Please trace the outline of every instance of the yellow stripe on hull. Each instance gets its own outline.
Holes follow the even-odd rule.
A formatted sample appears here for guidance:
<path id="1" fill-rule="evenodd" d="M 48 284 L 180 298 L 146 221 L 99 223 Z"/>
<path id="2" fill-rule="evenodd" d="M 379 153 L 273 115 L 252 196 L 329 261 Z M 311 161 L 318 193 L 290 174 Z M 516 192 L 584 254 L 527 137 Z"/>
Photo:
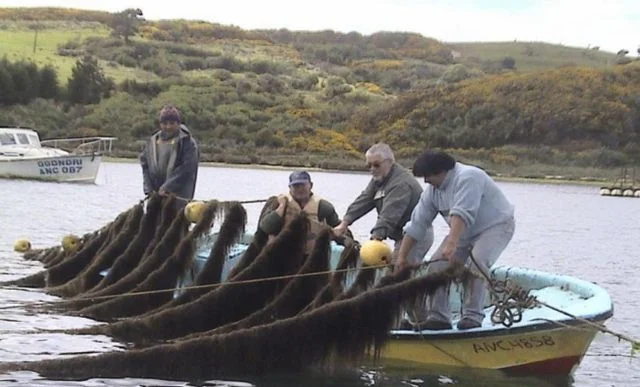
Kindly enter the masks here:
<path id="1" fill-rule="evenodd" d="M 415 335 L 407 336 L 395 336 L 387 342 L 381 353 L 381 358 L 430 365 L 440 365 L 492 369 L 502 369 L 523 366 L 528 364 L 546 362 L 558 359 L 575 357 L 582 358 L 596 333 L 592 328 L 572 326 L 518 333 L 504 333 L 505 331 L 497 331 L 495 335 L 489 334 L 473 337 L 460 336 L 444 338 L 432 335 L 419 336 Z"/>

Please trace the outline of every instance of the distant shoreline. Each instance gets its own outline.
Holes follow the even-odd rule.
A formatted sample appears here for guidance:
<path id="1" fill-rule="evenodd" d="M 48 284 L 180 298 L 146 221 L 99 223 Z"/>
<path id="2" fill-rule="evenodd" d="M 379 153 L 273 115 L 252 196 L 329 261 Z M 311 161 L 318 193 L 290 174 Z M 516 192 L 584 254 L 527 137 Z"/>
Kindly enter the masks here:
<path id="1" fill-rule="evenodd" d="M 505 176 L 499 174 L 491 176 L 497 181 L 540 184 L 554 184 L 559 185 L 563 184 L 587 186 L 592 186 L 596 187 L 612 185 L 610 181 L 593 179 L 584 180 L 568 178 L 563 176 L 535 177 L 527 177 Z M 366 174 L 367 171 L 331 169 L 327 169 L 316 167 L 290 166 L 286 166 L 262 164 L 239 164 L 219 162 L 202 161 L 199 165 L 204 166 L 221 167 L 243 169 L 249 168 L 253 169 L 276 170 L 304 170 L 320 172 L 337 173 L 345 173 Z M 116 163 L 138 163 L 136 158 L 113 157 L 105 156 L 102 161 Z"/>

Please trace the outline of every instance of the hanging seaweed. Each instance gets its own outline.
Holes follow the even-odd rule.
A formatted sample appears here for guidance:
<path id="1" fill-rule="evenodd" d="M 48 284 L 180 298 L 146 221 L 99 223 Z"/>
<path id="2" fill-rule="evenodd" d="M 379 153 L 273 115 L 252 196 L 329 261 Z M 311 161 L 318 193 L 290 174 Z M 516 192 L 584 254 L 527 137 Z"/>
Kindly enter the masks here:
<path id="1" fill-rule="evenodd" d="M 376 276 L 377 269 L 372 269 L 366 266 L 362 266 L 358 271 L 355 279 L 347 291 L 337 296 L 335 299 L 340 300 L 338 299 L 349 298 L 364 292 L 368 289 L 374 284 Z"/>
<path id="2" fill-rule="evenodd" d="M 76 262 L 80 262 L 80 263 L 89 261 L 99 253 L 109 241 L 114 230 L 122 227 L 126 220 L 126 216 L 120 214 L 109 228 L 100 233 L 99 237 L 95 239 L 90 243 L 85 246 L 66 260 L 44 271 L 45 279 L 49 276 L 49 272 L 53 270 L 54 271 L 60 267 L 64 268 L 65 267 L 72 266 Z M 45 285 L 46 287 L 46 280 Z"/>
<path id="3" fill-rule="evenodd" d="M 219 202 L 215 201 L 208 202 L 202 217 L 186 237 L 181 240 L 174 252 L 159 268 L 151 273 L 138 285 L 131 292 L 143 294 L 135 295 L 126 293 L 96 305 L 85 308 L 79 311 L 80 315 L 101 320 L 109 320 L 113 318 L 135 316 L 155 308 L 169 301 L 173 295 L 172 291 L 160 292 L 150 292 L 150 291 L 174 288 L 179 275 L 184 272 L 188 264 L 196 252 L 196 243 L 199 238 L 209 231 L 218 211 Z"/>
<path id="4" fill-rule="evenodd" d="M 144 262 L 146 258 L 152 256 L 155 248 L 163 239 L 167 235 L 172 236 L 177 235 L 178 231 L 186 228 L 184 217 L 177 221 L 176 228 L 168 231 L 177 218 L 176 198 L 173 194 L 166 196 L 161 196 L 163 203 L 163 207 L 160 222 L 156 228 L 152 239 L 145 247 L 137 264 L 129 269 L 115 264 L 100 281 L 100 282 L 88 291 L 92 294 L 102 294 L 100 291 L 105 288 L 124 278 Z M 169 238 L 166 243 L 172 243 L 174 247 L 178 242 L 173 243 L 173 239 Z M 130 289 L 121 289 L 122 293 Z M 107 294 L 117 294 L 115 293 L 104 293 Z"/>
<path id="5" fill-rule="evenodd" d="M 232 278 L 249 266 L 262 250 L 268 241 L 268 235 L 258 227 L 254 233 L 253 237 L 247 249 L 243 254 L 239 261 L 230 271 L 227 278 Z M 268 198 L 260 213 L 258 223 L 259 224 L 265 214 L 276 209 L 278 205 L 277 196 L 273 196 Z"/>
<path id="6" fill-rule="evenodd" d="M 267 213 L 275 210 L 279 205 L 277 196 L 272 196 L 267 199 L 260 212 L 258 219 L 258 225 L 260 222 Z"/>
<path id="7" fill-rule="evenodd" d="M 21 278 L 0 283 L 0 286 L 16 286 L 30 288 L 44 288 L 46 285 L 46 269 L 41 271 Z M 56 255 L 63 249 L 59 246 L 56 246 L 50 249 L 44 254 L 49 255 Z"/>
<path id="8" fill-rule="evenodd" d="M 243 319 L 220 327 L 204 334 L 220 334 L 273 322 L 278 319 L 287 318 L 293 316 L 302 310 L 328 282 L 329 277 L 331 246 L 331 234 L 329 229 L 323 229 L 316 239 L 312 252 L 298 273 L 299 277 L 293 278 L 276 298 L 266 306 Z M 326 273 L 310 276 L 310 273 Z"/>
<path id="9" fill-rule="evenodd" d="M 127 273 L 126 269 L 131 270 L 138 262 L 144 249 L 155 231 L 156 224 L 162 199 L 159 195 L 154 194 L 147 200 L 146 212 L 140 220 L 140 230 L 122 254 L 115 258 L 106 254 L 98 255 L 98 257 L 72 280 L 57 288 L 53 289 L 47 289 L 49 293 L 58 295 L 64 297 L 73 297 L 94 287 L 102 278 L 101 272 L 107 269 L 110 271 L 117 270 L 121 271 L 115 275 L 121 276 Z"/>
<path id="10" fill-rule="evenodd" d="M 157 194 L 153 194 L 148 199 L 146 208 L 146 212 L 141 222 L 140 230 L 123 253 L 113 261 L 113 264 L 109 265 L 108 271 L 113 277 L 121 278 L 137 266 L 143 255 L 146 248 L 153 238 L 161 213 L 163 198 Z M 99 274 L 102 270 L 108 267 L 98 266 L 93 268 L 93 272 L 84 277 L 82 291 L 87 291 L 94 288 L 104 277 Z"/>
<path id="11" fill-rule="evenodd" d="M 60 379 L 86 379 L 98 375 L 103 378 L 115 378 L 128 377 L 170 379 L 208 379 L 223 375 L 257 375 L 267 373 L 303 370 L 310 367 L 332 370 L 358 365 L 367 355 L 377 359 L 383 346 L 389 338 L 389 333 L 403 303 L 411 303 L 441 286 L 445 286 L 457 273 L 456 269 L 450 268 L 444 271 L 404 281 L 373 289 L 350 299 L 330 303 L 312 311 L 268 324 L 218 335 L 204 336 L 181 342 L 156 346 L 144 349 L 109 353 L 103 355 L 7 364 L 0 367 L 3 372 L 23 370 L 34 371 L 44 377 Z"/>
<path id="12" fill-rule="evenodd" d="M 82 256 L 87 255 L 93 257 L 98 250 L 105 239 L 109 231 L 108 227 L 112 227 L 113 222 L 106 226 L 102 229 L 95 232 L 96 236 L 82 245 L 80 249 L 72 254 L 68 254 L 63 250 L 61 246 L 55 246 L 42 250 L 40 254 L 42 255 L 40 261 L 49 261 L 59 255 L 68 255 L 67 259 L 71 260 L 78 255 Z M 46 279 L 48 274 L 48 270 L 43 270 L 28 276 L 18 279 L 0 283 L 0 286 L 16 286 L 34 288 L 42 288 L 46 287 Z"/>
<path id="13" fill-rule="evenodd" d="M 56 246 L 53 248 L 45 254 L 42 258 L 40 262 L 42 262 L 45 267 L 47 262 L 51 262 L 54 258 L 58 256 L 59 254 L 64 253 L 61 247 L 62 246 Z"/>
<path id="14" fill-rule="evenodd" d="M 258 256 L 266 245 L 269 239 L 267 234 L 259 228 L 258 228 L 254 234 L 252 239 L 247 248 L 240 258 L 236 265 L 230 270 L 228 275 L 228 279 L 234 278 L 237 274 L 241 272 L 253 263 Z"/>
<path id="15" fill-rule="evenodd" d="M 141 342 L 152 340 L 176 338 L 194 332 L 202 332 L 242 318 L 260 309 L 273 299 L 275 288 L 286 280 L 276 280 L 260 281 L 248 284 L 235 285 L 234 282 L 276 277 L 284 275 L 291 275 L 299 270 L 306 241 L 308 220 L 301 214 L 287 224 L 277 237 L 269 243 L 252 264 L 236 276 L 194 301 L 175 307 L 161 310 L 153 314 L 136 319 L 129 319 L 106 325 L 85 328 L 69 332 L 85 334 L 107 334 L 128 342 Z"/>
<path id="16" fill-rule="evenodd" d="M 334 273 L 332 273 L 329 283 L 324 288 L 320 290 L 316 296 L 307 307 L 309 309 L 314 309 L 332 301 L 336 297 L 343 292 L 344 279 L 347 273 L 347 269 L 356 267 L 359 259 L 359 244 L 349 237 L 343 241 L 344 247 Z"/>
<path id="17" fill-rule="evenodd" d="M 50 246 L 52 247 L 37 249 L 30 249 L 23 253 L 22 252 L 22 257 L 26 260 L 34 260 L 39 261 L 45 263 L 45 268 L 51 266 L 51 262 L 60 252 L 60 246 Z M 93 239 L 99 236 L 101 232 L 102 232 L 112 225 L 113 222 L 110 222 L 98 230 L 85 234 L 80 241 L 81 247 L 85 246 L 88 243 L 92 242 Z"/>
<path id="18" fill-rule="evenodd" d="M 194 286 L 219 283 L 221 279 L 222 272 L 225 260 L 231 248 L 239 239 L 244 234 L 247 218 L 247 213 L 243 206 L 238 202 L 224 202 L 225 210 L 225 215 L 215 242 L 210 252 L 207 262 L 194 281 Z M 197 298 L 211 289 L 202 288 L 188 288 L 170 305 L 175 305 L 191 301 Z"/>
<path id="19" fill-rule="evenodd" d="M 60 303 L 66 310 L 77 310 L 109 300 L 109 296 L 123 294 L 130 291 L 143 281 L 146 276 L 161 266 L 164 261 L 171 255 L 181 239 L 188 229 L 189 224 L 183 212 L 179 211 L 171 223 L 171 227 L 163 234 L 159 243 L 152 247 L 150 246 L 146 251 L 152 250 L 149 254 L 148 258 L 143 257 L 139 265 L 122 278 L 115 279 L 113 283 L 98 290 L 98 286 L 72 299 Z M 109 277 L 109 273 L 103 280 Z"/>
<path id="20" fill-rule="evenodd" d="M 48 248 L 40 249 L 31 249 L 23 253 L 22 257 L 26 260 L 29 260 L 42 261 L 45 256 L 49 254 L 55 249 L 59 246 L 53 246 Z"/>
<path id="21" fill-rule="evenodd" d="M 360 244 L 351 238 L 344 238 L 342 242 L 344 247 L 339 261 L 336 267 L 336 270 L 331 277 L 330 283 L 334 296 L 341 293 L 348 274 L 353 271 L 348 269 L 353 269 L 357 268 L 360 257 Z"/>
<path id="22" fill-rule="evenodd" d="M 47 287 L 55 287 L 61 285 L 73 279 L 81 271 L 91 263 L 96 257 L 89 254 L 76 254 L 73 258 L 64 261 L 48 270 L 47 279 Z M 111 257 L 116 256 L 122 253 L 135 233 L 139 225 L 140 220 L 143 214 L 143 204 L 137 204 L 128 214 L 123 229 L 117 236 L 103 251 L 98 253 L 98 257 Z"/>
<path id="23" fill-rule="evenodd" d="M 50 268 L 57 265 L 66 259 L 72 256 L 76 251 L 68 251 L 63 248 L 59 248 L 61 249 L 57 249 L 56 253 L 49 255 L 42 260 L 43 266 L 46 270 Z M 82 248 L 82 243 L 81 246 Z"/>
<path id="24" fill-rule="evenodd" d="M 158 194 L 154 194 L 149 197 L 147 204 L 146 213 L 141 223 L 141 228 L 139 232 L 122 255 L 116 259 L 109 269 L 107 276 L 113 278 L 121 278 L 135 268 L 143 258 L 145 251 L 152 242 L 157 228 L 161 227 L 162 223 L 162 216 L 166 210 L 166 205 L 168 202 L 172 206 L 175 201 L 168 199 L 164 200 L 162 196 Z M 97 276 L 89 283 L 85 284 L 84 290 L 89 291 L 98 285 L 106 277 Z"/>

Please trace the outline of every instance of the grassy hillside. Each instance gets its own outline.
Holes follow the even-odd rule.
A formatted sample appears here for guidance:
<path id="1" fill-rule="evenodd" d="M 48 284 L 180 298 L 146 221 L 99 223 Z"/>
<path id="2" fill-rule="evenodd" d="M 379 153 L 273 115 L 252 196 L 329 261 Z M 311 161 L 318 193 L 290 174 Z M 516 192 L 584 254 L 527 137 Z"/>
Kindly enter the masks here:
<path id="1" fill-rule="evenodd" d="M 516 69 L 520 71 L 530 71 L 569 66 L 580 66 L 602 68 L 610 67 L 615 63 L 616 55 L 612 53 L 586 48 L 581 48 L 537 42 L 493 42 L 489 43 L 477 42 L 470 42 L 466 43 L 451 43 L 447 44 L 455 51 L 456 60 L 472 66 L 482 66 L 484 62 L 500 62 L 506 57 L 512 57 L 515 61 Z"/>
<path id="2" fill-rule="evenodd" d="M 409 93 L 376 111 L 362 111 L 350 120 L 350 128 L 365 132 L 375 123 L 377 137 L 392 144 L 403 154 L 414 154 L 428 146 L 456 148 L 471 157 L 479 156 L 488 149 L 493 150 L 485 154 L 492 162 L 517 168 L 532 163 L 548 163 L 567 167 L 596 165 L 609 166 L 640 162 L 640 62 L 604 70 L 574 67 L 520 74 L 514 73 L 472 79 L 441 87 L 435 87 Z"/>
<path id="3" fill-rule="evenodd" d="M 76 58 L 58 55 L 58 48 L 66 44 L 73 43 L 80 45 L 87 38 L 109 36 L 111 30 L 106 25 L 96 21 L 58 20 L 0 20 L 0 51 L 10 60 L 29 60 L 41 65 L 51 65 L 58 70 L 60 79 L 64 81 L 69 77 Z M 615 63 L 616 55 L 612 53 L 543 43 L 509 42 L 487 43 L 472 42 L 448 44 L 455 61 L 480 71 L 495 72 L 500 70 L 502 60 L 506 57 L 514 58 L 517 71 L 541 70 L 569 66 L 583 66 L 601 68 L 610 67 Z M 229 55 L 241 60 L 266 60 L 291 63 L 301 65 L 310 61 L 294 45 L 269 41 L 265 38 L 278 38 L 277 31 L 260 31 L 264 39 L 190 39 L 190 46 L 209 51 L 214 55 Z M 107 75 L 119 81 L 129 78 L 147 81 L 157 79 L 152 73 L 141 69 L 123 66 L 111 61 L 102 59 L 101 63 Z M 366 60 L 354 60 L 347 64 L 351 68 L 372 68 L 376 70 L 383 70 L 388 66 L 393 66 L 393 60 L 370 58 Z M 143 40 L 153 40 L 168 22 L 159 22 L 142 28 L 141 33 Z M 184 76 L 207 76 L 210 72 L 194 71 L 186 70 Z M 0 9 L 0 18 L 8 15 Z M 19 17 L 26 17 L 27 13 L 21 13 Z M 177 21 L 182 24 L 183 29 L 186 21 Z M 201 22 L 192 22 L 198 26 Z M 434 62 L 430 66 L 438 66 Z M 205 23 L 211 29 L 211 24 Z M 399 65 L 406 66 L 407 62 Z"/>
<path id="4" fill-rule="evenodd" d="M 44 138 L 91 135 L 112 135 L 119 138 L 117 152 L 123 156 L 133 156 L 140 150 L 140 142 L 156 129 L 156 112 L 166 103 L 176 104 L 200 143 L 204 161 L 315 166 L 330 168 L 362 168 L 362 152 L 376 140 L 392 143 L 400 160 L 409 164 L 422 149 L 435 146 L 451 149 L 455 155 L 506 175 L 543 177 L 547 175 L 604 176 L 597 168 L 613 168 L 640 161 L 640 64 L 617 65 L 618 58 L 610 53 L 538 43 L 473 43 L 447 44 L 412 33 L 341 34 L 333 31 L 243 30 L 236 27 L 198 21 L 174 20 L 141 23 L 138 34 L 128 40 L 112 36 L 110 13 L 75 10 L 0 10 L 0 48 L 10 61 L 27 60 L 56 67 L 61 83 L 65 83 L 76 60 L 86 55 L 97 58 L 105 74 L 117 82 L 98 104 L 79 105 L 51 99 L 35 99 L 26 105 L 0 106 L 0 123 L 37 127 Z M 36 24 L 40 28 L 35 55 L 32 50 Z M 512 66 L 505 66 L 504 57 L 513 58 Z"/>
<path id="5" fill-rule="evenodd" d="M 66 82 L 70 75 L 77 58 L 69 56 L 62 56 L 58 54 L 58 47 L 70 42 L 75 42 L 79 44 L 87 38 L 94 37 L 108 37 L 111 30 L 103 24 L 96 22 L 72 21 L 14 21 L 0 20 L 0 53 L 11 61 L 26 60 L 31 61 L 41 66 L 50 65 L 56 69 L 60 80 Z M 145 79 L 154 79 L 154 75 L 140 69 L 132 69 L 102 61 L 101 63 L 107 75 L 118 81 L 128 78 Z"/>

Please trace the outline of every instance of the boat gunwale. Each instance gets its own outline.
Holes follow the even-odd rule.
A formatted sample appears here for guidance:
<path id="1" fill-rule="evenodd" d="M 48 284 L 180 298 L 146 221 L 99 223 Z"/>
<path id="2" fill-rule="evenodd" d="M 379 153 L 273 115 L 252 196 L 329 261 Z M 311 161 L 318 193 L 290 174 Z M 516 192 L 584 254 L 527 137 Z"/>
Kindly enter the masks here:
<path id="1" fill-rule="evenodd" d="M 90 158 L 92 162 L 96 158 L 105 156 L 101 153 L 94 153 L 92 154 L 67 154 L 55 156 L 37 156 L 33 157 L 15 156 L 8 156 L 0 157 L 0 162 L 22 162 L 35 161 L 56 160 L 68 158 Z"/>
<path id="2" fill-rule="evenodd" d="M 491 268 L 491 273 L 505 280 L 512 276 L 524 275 L 533 277 L 538 276 L 542 277 L 545 281 L 540 281 L 541 287 L 532 287 L 531 290 L 542 289 L 552 286 L 565 286 L 573 292 L 582 297 L 584 301 L 594 299 L 602 301 L 606 308 L 595 308 L 593 313 L 576 314 L 572 317 L 547 319 L 539 318 L 516 323 L 509 327 L 499 325 L 485 326 L 469 330 L 458 330 L 454 328 L 440 331 L 436 330 L 426 330 L 418 331 L 394 329 L 389 330 L 389 337 L 395 340 L 414 340 L 418 339 L 431 341 L 445 339 L 463 339 L 505 336 L 515 334 L 523 334 L 561 329 L 573 329 L 580 325 L 590 325 L 587 321 L 593 323 L 602 323 L 613 316 L 613 303 L 610 296 L 606 290 L 597 284 L 569 275 L 556 274 L 535 269 L 508 265 L 497 265 Z M 206 261 L 206 257 L 199 253 L 195 256 Z M 592 327 L 593 332 L 599 331 L 597 327 Z"/>
<path id="3" fill-rule="evenodd" d="M 553 320 L 539 320 L 525 325 L 497 328 L 491 327 L 460 331 L 461 330 L 433 331 L 426 330 L 420 331 L 412 331 L 392 329 L 389 335 L 395 340 L 414 340 L 417 338 L 427 341 L 445 339 L 464 339 L 505 336 L 515 334 L 523 334 L 560 329 L 573 329 L 577 326 L 582 325 L 587 325 L 583 320 L 595 323 L 601 323 L 613 316 L 613 308 L 593 316 L 585 317 L 580 317 L 580 319 L 572 319 L 572 318 Z"/>
<path id="4" fill-rule="evenodd" d="M 441 339 L 489 337 L 528 333 L 556 329 L 567 328 L 572 329 L 576 326 L 583 325 L 591 325 L 586 322 L 601 323 L 613 316 L 613 303 L 610 296 L 606 290 L 597 284 L 573 276 L 556 274 L 534 269 L 505 265 L 499 265 L 491 269 L 492 274 L 499 273 L 506 281 L 510 276 L 521 275 L 542 276 L 548 285 L 530 289 L 543 289 L 549 286 L 558 285 L 557 281 L 582 292 L 575 292 L 583 297 L 585 301 L 593 299 L 602 300 L 603 305 L 607 305 L 606 308 L 596 309 L 591 313 L 575 314 L 571 317 L 548 319 L 534 319 L 517 323 L 509 327 L 496 325 L 492 326 L 484 326 L 470 330 L 459 331 L 454 329 L 439 331 L 431 330 L 413 331 L 393 329 L 389 332 L 394 339 L 414 339 L 418 337 L 430 340 Z M 580 293 L 591 292 L 589 297 Z M 593 327 L 593 331 L 598 331 L 597 327 Z M 544 303 L 539 306 L 545 308 Z"/>

